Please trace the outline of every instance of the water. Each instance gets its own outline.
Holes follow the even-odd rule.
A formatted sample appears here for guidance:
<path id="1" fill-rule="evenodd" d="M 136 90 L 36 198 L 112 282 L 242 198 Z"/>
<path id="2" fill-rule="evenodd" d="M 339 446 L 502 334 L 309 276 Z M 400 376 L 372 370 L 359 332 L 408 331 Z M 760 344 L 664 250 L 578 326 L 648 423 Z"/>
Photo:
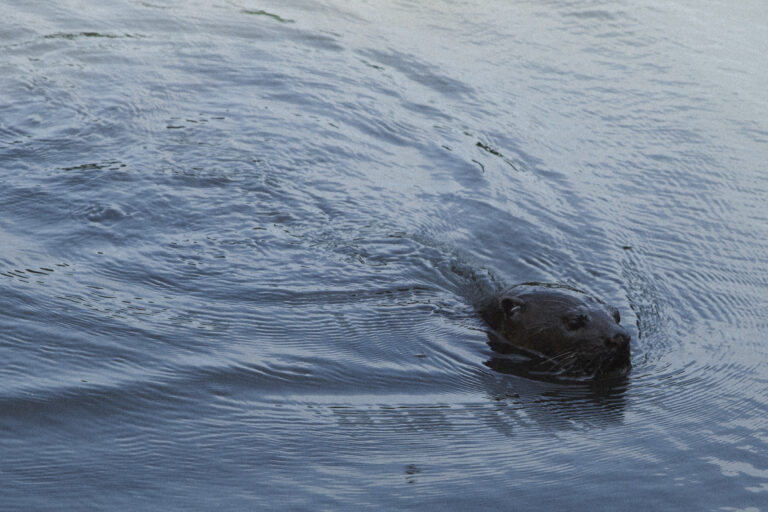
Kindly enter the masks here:
<path id="1" fill-rule="evenodd" d="M 505 2 L 243 1 L 0 2 L 0 309 L 0 510 L 431 510 L 767 510 L 768 499 L 767 365 L 768 143 L 768 10 L 762 2 Z M 568 282 L 616 304 L 633 337 L 633 369 L 626 382 L 606 387 L 540 382 L 495 372 L 485 365 L 493 355 L 472 301 L 500 286 L 531 280 Z"/>

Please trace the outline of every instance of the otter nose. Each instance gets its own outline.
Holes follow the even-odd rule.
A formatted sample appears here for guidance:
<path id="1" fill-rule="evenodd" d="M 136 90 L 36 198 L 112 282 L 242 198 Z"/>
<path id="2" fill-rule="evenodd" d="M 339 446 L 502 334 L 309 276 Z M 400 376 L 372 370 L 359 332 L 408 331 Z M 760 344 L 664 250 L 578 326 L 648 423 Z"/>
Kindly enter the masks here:
<path id="1" fill-rule="evenodd" d="M 623 332 L 618 332 L 611 337 L 605 340 L 605 345 L 610 348 L 617 349 L 624 349 L 628 347 L 630 342 L 630 337 L 627 333 Z"/>

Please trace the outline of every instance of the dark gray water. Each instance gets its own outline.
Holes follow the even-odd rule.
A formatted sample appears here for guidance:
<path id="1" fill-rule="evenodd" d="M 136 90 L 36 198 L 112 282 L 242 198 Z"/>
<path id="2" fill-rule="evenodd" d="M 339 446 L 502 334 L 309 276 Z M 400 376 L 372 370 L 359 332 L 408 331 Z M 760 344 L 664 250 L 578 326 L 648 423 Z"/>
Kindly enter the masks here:
<path id="1" fill-rule="evenodd" d="M 768 511 L 768 204 L 768 8 L 763 1 L 508 2 L 181 1 L 0 2 L 0 510 L 717 510 Z M 541 382 L 495 372 L 484 364 L 494 355 L 471 302 L 496 287 L 529 280 L 566 282 L 616 304 L 633 336 L 633 369 L 627 380 L 608 387 Z"/>

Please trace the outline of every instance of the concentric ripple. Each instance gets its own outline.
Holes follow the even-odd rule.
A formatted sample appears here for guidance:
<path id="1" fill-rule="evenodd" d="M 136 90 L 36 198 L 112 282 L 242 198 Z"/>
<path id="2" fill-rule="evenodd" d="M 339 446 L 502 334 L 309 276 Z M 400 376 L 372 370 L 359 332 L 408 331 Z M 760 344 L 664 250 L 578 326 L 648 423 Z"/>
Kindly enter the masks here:
<path id="1" fill-rule="evenodd" d="M 764 11 L 755 3 L 691 2 L 600 5 L 568 2 L 212 2 L 0 2 L 0 356 L 1 510 L 432 510 L 665 510 L 759 509 L 765 505 L 768 429 L 765 418 L 768 220 L 765 157 L 768 142 Z M 488 331 L 474 310 L 477 302 L 515 282 L 565 282 L 615 305 L 632 337 L 632 372 L 610 382 L 564 382 L 492 370 Z"/>

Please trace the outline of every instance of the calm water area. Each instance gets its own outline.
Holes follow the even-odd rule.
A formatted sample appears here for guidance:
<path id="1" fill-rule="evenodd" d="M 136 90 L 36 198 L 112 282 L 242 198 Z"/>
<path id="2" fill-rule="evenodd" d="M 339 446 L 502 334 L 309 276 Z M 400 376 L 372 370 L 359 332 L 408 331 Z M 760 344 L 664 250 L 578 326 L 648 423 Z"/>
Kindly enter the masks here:
<path id="1" fill-rule="evenodd" d="M 768 511 L 768 4 L 761 0 L 520 1 L 516 0 L 359 1 L 323 0 L 62 0 L 0 1 L 0 511 L 378 510 L 605 510 Z M 487 329 L 473 307 L 478 298 L 523 280 L 574 285 L 615 305 L 632 336 L 632 369 L 627 378 L 609 385 L 544 381 L 493 371 Z"/>

